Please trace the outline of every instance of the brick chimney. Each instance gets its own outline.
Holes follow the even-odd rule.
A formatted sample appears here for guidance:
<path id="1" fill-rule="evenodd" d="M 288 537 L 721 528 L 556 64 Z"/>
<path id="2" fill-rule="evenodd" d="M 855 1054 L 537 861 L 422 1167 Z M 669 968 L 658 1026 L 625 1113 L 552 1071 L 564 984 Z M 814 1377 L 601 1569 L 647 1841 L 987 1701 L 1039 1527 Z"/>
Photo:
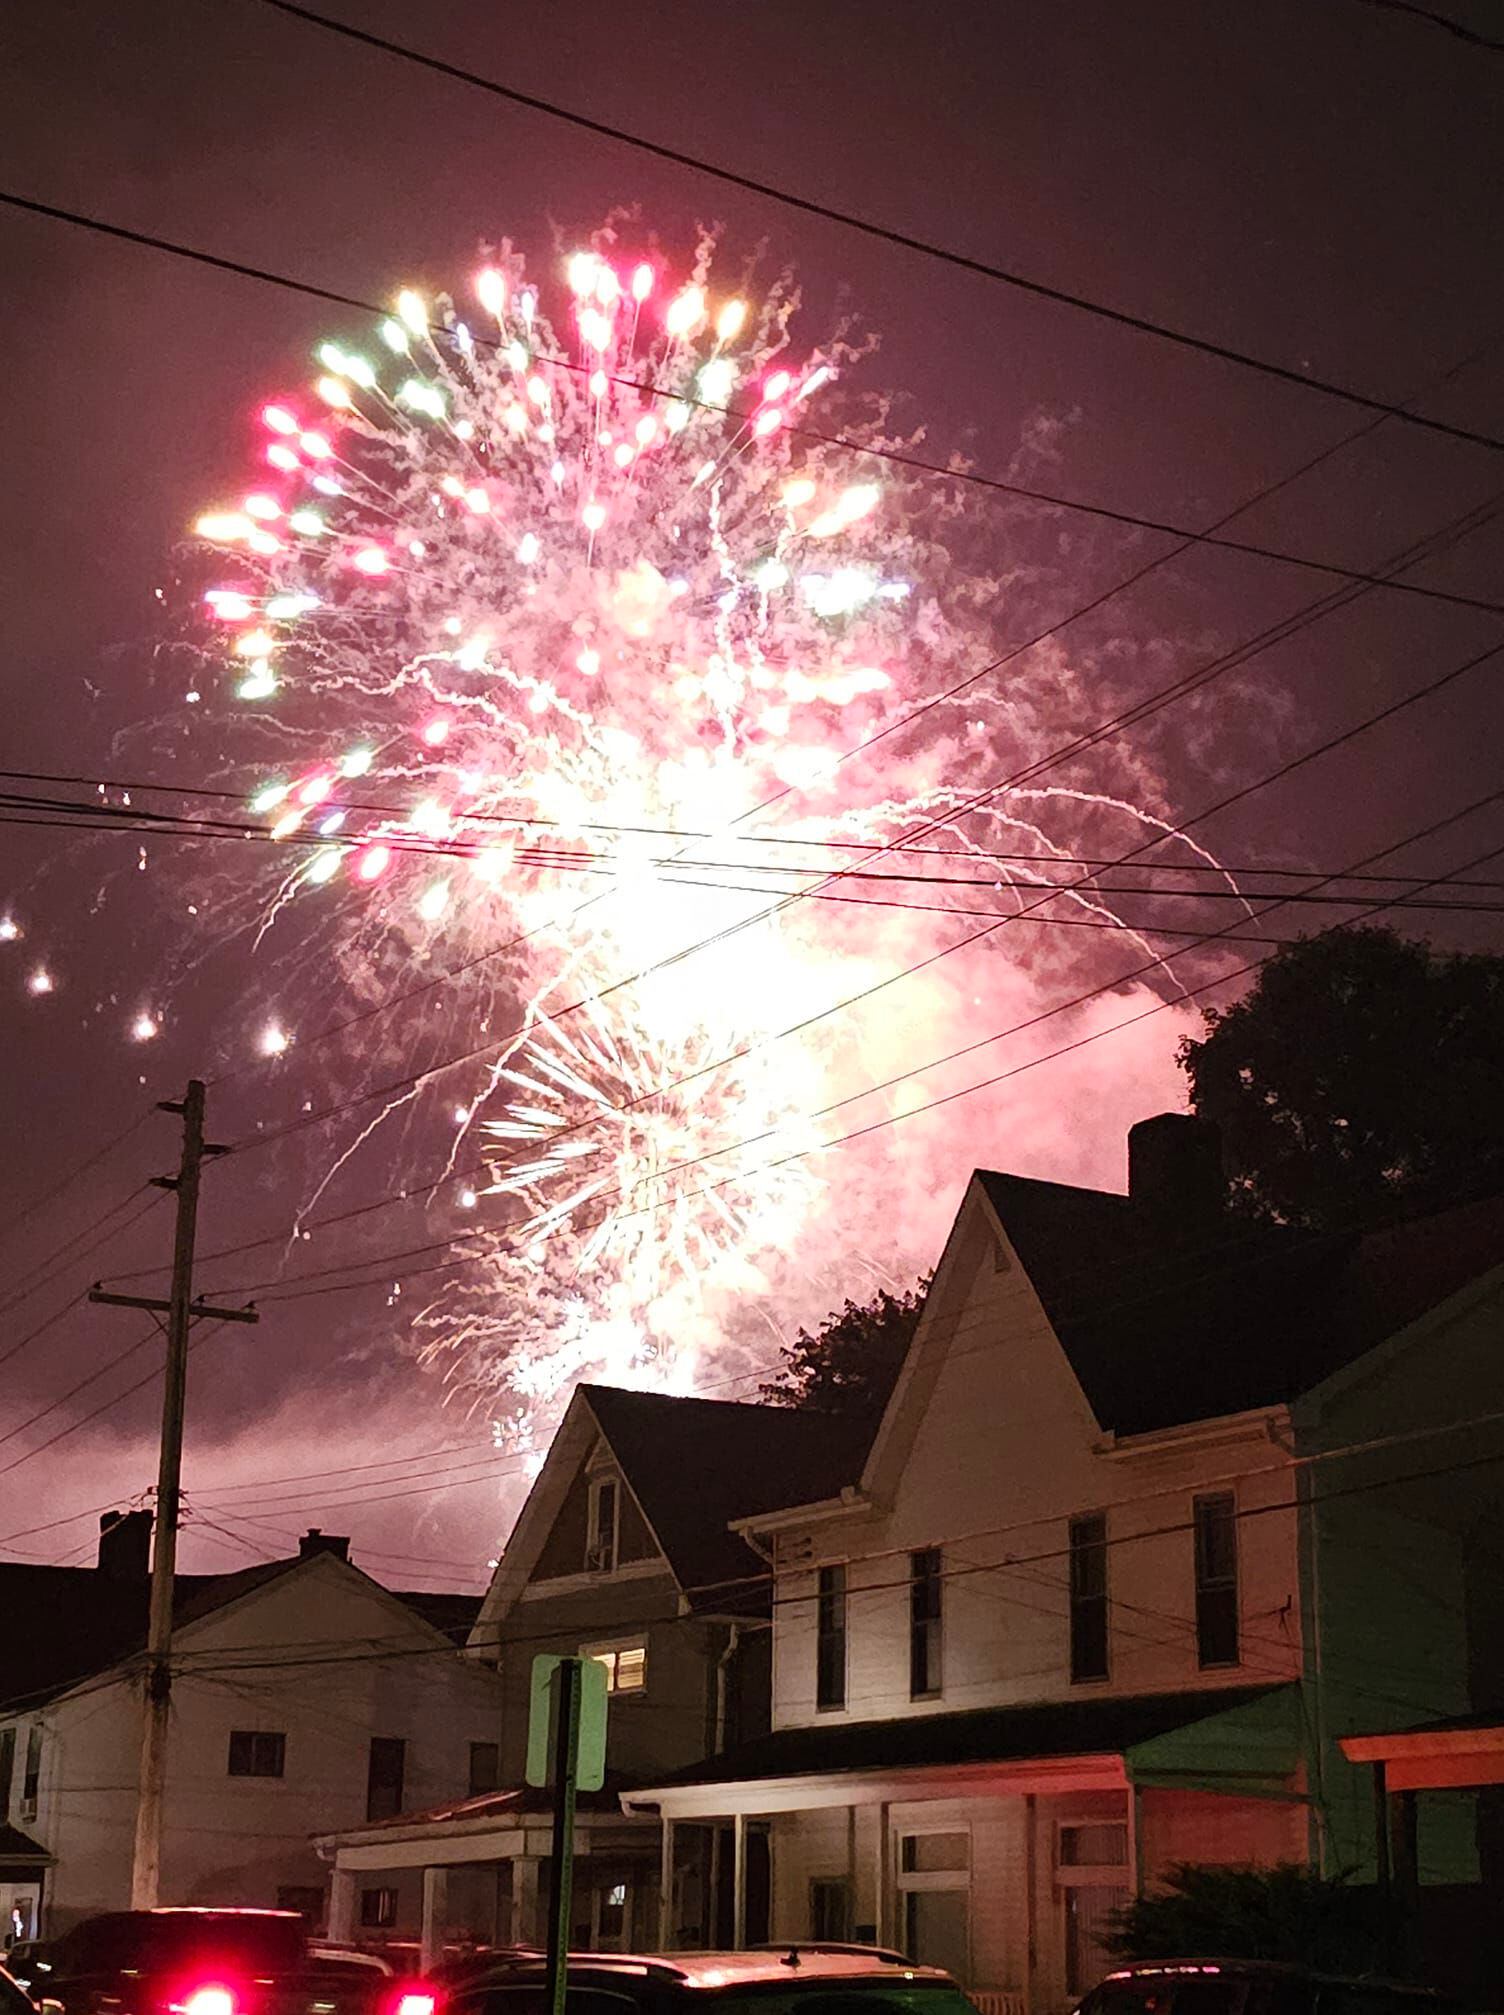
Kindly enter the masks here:
<path id="1" fill-rule="evenodd" d="M 320 1528 L 311 1528 L 299 1541 L 299 1558 L 305 1560 L 323 1554 L 330 1554 L 342 1560 L 348 1560 L 350 1540 L 348 1536 L 326 1534 Z"/>
<path id="2" fill-rule="evenodd" d="M 1212 1233 L 1225 1212 L 1225 1188 L 1219 1131 L 1213 1123 L 1186 1114 L 1162 1113 L 1134 1124 L 1128 1134 L 1129 1194 L 1134 1210 L 1148 1235 L 1178 1242 Z"/>
<path id="3" fill-rule="evenodd" d="M 100 1517 L 97 1562 L 97 1572 L 108 1580 L 125 1582 L 144 1582 L 148 1575 L 153 1516 L 151 1510 L 141 1509 L 128 1512 L 110 1511 Z"/>

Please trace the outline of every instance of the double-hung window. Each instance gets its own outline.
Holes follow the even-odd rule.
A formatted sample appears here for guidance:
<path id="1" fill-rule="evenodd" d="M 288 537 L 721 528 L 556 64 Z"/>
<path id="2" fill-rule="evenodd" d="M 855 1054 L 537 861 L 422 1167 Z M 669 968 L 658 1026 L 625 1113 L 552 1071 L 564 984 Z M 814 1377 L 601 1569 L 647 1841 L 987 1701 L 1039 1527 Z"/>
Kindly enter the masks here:
<path id="1" fill-rule="evenodd" d="M 970 1973 L 970 1929 L 971 1841 L 967 1830 L 904 1833 L 897 1841 L 896 1885 L 903 1950 L 914 1961 L 943 1968 L 963 1980 Z"/>
<path id="2" fill-rule="evenodd" d="M 20 1807 L 20 1815 L 23 1820 L 34 1820 L 38 1813 L 43 1738 L 41 1727 L 33 1723 L 27 1733 Z"/>
<path id="3" fill-rule="evenodd" d="M 470 1741 L 469 1746 L 468 1795 L 474 1797 L 495 1792 L 500 1785 L 500 1747 L 496 1741 Z"/>
<path id="4" fill-rule="evenodd" d="M 1239 1663 L 1239 1605 L 1236 1501 L 1231 1491 L 1199 1495 L 1194 1501 L 1196 1633 L 1199 1665 L 1204 1668 Z"/>
<path id="5" fill-rule="evenodd" d="M 368 1770 L 367 1821 L 376 1821 L 394 1817 L 403 1810 L 406 1743 L 404 1739 L 378 1736 L 370 1739 Z"/>
<path id="6" fill-rule="evenodd" d="M 582 1647 L 582 1655 L 604 1666 L 608 1695 L 629 1695 L 643 1692 L 646 1688 L 647 1660 L 647 1644 L 641 1638 L 619 1643 Z"/>
<path id="7" fill-rule="evenodd" d="M 1095 1512 L 1072 1517 L 1069 1528 L 1069 1603 L 1070 1677 L 1073 1684 L 1107 1679 L 1109 1664 L 1107 1524 L 1105 1513 Z"/>
<path id="8" fill-rule="evenodd" d="M 843 1708 L 846 1703 L 846 1568 L 843 1562 L 823 1566 L 818 1569 L 816 1611 L 816 1707 L 823 1710 Z"/>
<path id="9" fill-rule="evenodd" d="M 938 1696 L 942 1689 L 943 1557 L 940 1548 L 926 1548 L 910 1554 L 910 1601 L 909 1672 L 911 1700 Z"/>
<path id="10" fill-rule="evenodd" d="M 228 1758 L 228 1775 L 240 1777 L 283 1778 L 285 1771 L 285 1733 L 260 1730 L 232 1730 L 229 1737 Z"/>

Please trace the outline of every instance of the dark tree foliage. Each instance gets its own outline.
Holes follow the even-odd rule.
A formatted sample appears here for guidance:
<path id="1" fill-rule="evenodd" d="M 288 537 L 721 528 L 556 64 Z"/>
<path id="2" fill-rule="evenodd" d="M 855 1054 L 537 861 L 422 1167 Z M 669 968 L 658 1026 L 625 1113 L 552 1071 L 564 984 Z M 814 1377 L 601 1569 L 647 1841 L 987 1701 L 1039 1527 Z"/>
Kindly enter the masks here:
<path id="1" fill-rule="evenodd" d="M 1354 927 L 1299 940 L 1265 965 L 1254 988 L 1231 1008 L 1206 1012 L 1206 1036 L 1182 1041 L 1178 1058 L 1189 1079 L 1191 1110 L 1220 1127 L 1234 1207 L 1256 1218 L 1311 1228 L 1346 1227 L 1397 1205 L 1423 1205 L 1483 1192 L 1504 1173 L 1504 958 L 1485 954 L 1446 955 L 1380 927 Z"/>
<path id="2" fill-rule="evenodd" d="M 1346 1877 L 1325 1877 L 1301 1865 L 1285 1864 L 1265 1868 L 1180 1864 L 1169 1869 L 1159 1890 L 1136 1898 L 1119 1910 L 1104 1943 L 1114 1957 L 1141 1960 L 1214 1958 L 1280 1960 L 1334 1973 L 1365 1974 L 1384 1964 L 1383 1930 L 1376 1890 L 1353 1887 Z"/>
<path id="3" fill-rule="evenodd" d="M 929 1282 L 928 1276 L 897 1296 L 883 1289 L 861 1306 L 848 1298 L 840 1312 L 832 1312 L 816 1332 L 801 1329 L 795 1343 L 782 1349 L 783 1367 L 775 1380 L 759 1388 L 763 1400 L 785 1405 L 840 1412 L 880 1412 L 892 1392 L 922 1309 Z"/>

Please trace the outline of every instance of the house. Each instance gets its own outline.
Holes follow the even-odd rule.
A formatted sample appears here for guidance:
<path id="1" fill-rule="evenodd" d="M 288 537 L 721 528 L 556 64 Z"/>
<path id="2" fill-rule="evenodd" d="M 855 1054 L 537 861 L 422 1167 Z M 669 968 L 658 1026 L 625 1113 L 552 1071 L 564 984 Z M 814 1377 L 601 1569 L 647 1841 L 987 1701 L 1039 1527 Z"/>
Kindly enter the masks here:
<path id="1" fill-rule="evenodd" d="M 608 1687 L 607 1784 L 579 1798 L 574 1885 L 574 1939 L 597 1949 L 628 1949 L 657 1941 L 660 1927 L 661 1839 L 657 1815 L 622 1810 L 621 1791 L 697 1764 L 720 1748 L 752 1740 L 768 1728 L 770 1580 L 766 1561 L 734 1525 L 790 1501 L 830 1494 L 858 1477 L 872 1425 L 774 1407 L 584 1386 L 577 1389 L 518 1519 L 469 1638 L 471 1660 L 498 1673 L 503 1704 L 499 1777 L 481 1796 L 411 1809 L 381 1824 L 328 1830 L 318 1846 L 333 1865 L 331 1931 L 343 1937 L 369 1919 L 372 1893 L 395 1893 L 397 1928 L 434 1952 L 451 1940 L 537 1941 L 545 1929 L 552 1795 L 524 1784 L 532 1662 L 542 1652 L 588 1653 L 605 1665 Z M 705 1830 L 674 1875 L 672 1935 L 682 1944 L 730 1943 L 734 1850 L 731 1827 Z M 766 1864 L 741 1871 L 749 1924 L 766 1915 Z"/>
<path id="2" fill-rule="evenodd" d="M 497 1678 L 459 1649 L 478 1609 L 473 1597 L 391 1593 L 348 1561 L 346 1540 L 315 1532 L 304 1538 L 298 1555 L 220 1575 L 178 1577 L 175 1602 L 173 1714 L 165 1796 L 161 1900 L 171 1903 L 281 1905 L 323 1915 L 323 1870 L 308 1837 L 338 1818 L 352 1821 L 462 1792 L 500 1740 Z M 93 1569 L 0 1563 L 0 1701 L 0 1906 L 20 1933 L 59 1932 L 82 1914 L 129 1905 L 141 1727 L 150 1513 L 104 1518 Z"/>
<path id="3" fill-rule="evenodd" d="M 665 1867 L 693 1865 L 683 1837 L 732 1830 L 741 1875 L 770 1861 L 772 1936 L 877 1939 L 955 1971 L 989 2015 L 1062 2009 L 1101 1973 L 1108 1915 L 1171 1862 L 1313 1860 L 1334 1869 L 1371 1850 L 1367 1777 L 1337 1747 L 1348 1729 L 1396 1726 L 1463 1707 L 1480 1648 L 1469 1639 L 1467 1548 L 1492 1521 L 1504 1473 L 1504 1207 L 1496 1200 L 1364 1237 L 1249 1231 L 1222 1221 L 1217 1141 L 1194 1120 L 1166 1114 L 1132 1129 L 1127 1197 L 978 1170 L 968 1186 L 901 1375 L 856 1485 L 740 1519 L 738 1529 L 774 1566 L 771 1731 L 624 1796 L 626 1809 L 663 1818 Z M 735 1930 L 750 1933 L 750 1897 L 736 1895 Z"/>

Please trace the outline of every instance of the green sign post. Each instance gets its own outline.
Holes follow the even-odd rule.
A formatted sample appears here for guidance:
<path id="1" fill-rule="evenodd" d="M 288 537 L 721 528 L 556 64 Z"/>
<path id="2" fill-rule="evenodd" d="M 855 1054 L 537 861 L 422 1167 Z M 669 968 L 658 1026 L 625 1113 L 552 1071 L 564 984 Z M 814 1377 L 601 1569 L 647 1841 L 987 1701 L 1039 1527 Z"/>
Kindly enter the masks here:
<path id="1" fill-rule="evenodd" d="M 531 1786 L 554 1785 L 552 1884 L 548 1922 L 545 2015 L 563 2015 L 567 1982 L 567 1961 L 571 1915 L 575 1808 L 577 1789 L 600 1789 L 604 1782 L 607 1705 L 605 1668 L 597 1659 L 541 1653 L 533 1661 L 526 1780 Z"/>

